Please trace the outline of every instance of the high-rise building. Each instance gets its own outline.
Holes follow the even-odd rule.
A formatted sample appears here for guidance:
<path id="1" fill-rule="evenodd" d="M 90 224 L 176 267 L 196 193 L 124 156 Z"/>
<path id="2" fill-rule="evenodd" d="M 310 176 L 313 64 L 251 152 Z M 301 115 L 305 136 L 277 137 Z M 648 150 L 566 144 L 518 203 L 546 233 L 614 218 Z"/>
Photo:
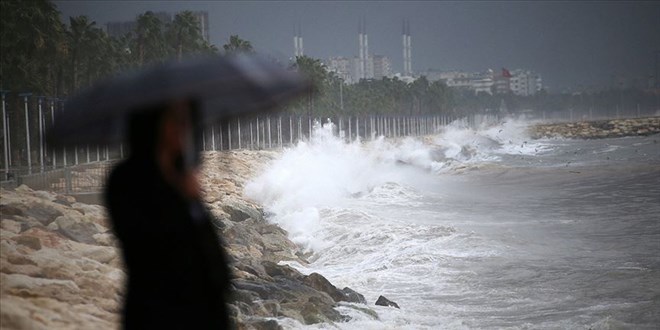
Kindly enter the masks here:
<path id="1" fill-rule="evenodd" d="M 410 28 L 409 21 L 405 20 L 404 19 L 403 26 L 402 40 L 403 46 L 403 76 L 413 76 L 412 70 L 411 47 L 411 43 Z"/>
<path id="2" fill-rule="evenodd" d="M 294 58 L 296 57 L 303 56 L 304 54 L 303 40 L 302 36 L 301 27 L 298 23 L 297 28 L 294 24 Z"/>
<path id="3" fill-rule="evenodd" d="M 347 84 L 351 84 L 359 82 L 362 79 L 381 79 L 384 77 L 392 77 L 391 61 L 388 56 L 380 55 L 372 55 L 367 58 L 366 65 L 359 56 L 351 58 L 338 56 L 328 58 L 324 63 L 329 71 L 333 72 Z M 362 70 L 363 66 L 366 74 L 366 78 L 362 74 Z"/>
<path id="4" fill-rule="evenodd" d="M 370 78 L 369 71 L 369 61 L 368 40 L 368 36 L 366 32 L 366 20 L 364 17 L 359 21 L 358 32 L 358 39 L 359 47 L 358 51 L 359 55 L 359 60 L 358 79 L 366 79 Z"/>
<path id="5" fill-rule="evenodd" d="M 325 63 L 326 67 L 329 71 L 333 72 L 341 79 L 348 84 L 353 84 L 353 63 L 352 59 L 344 57 L 336 56 L 338 57 L 330 57 Z"/>
<path id="6" fill-rule="evenodd" d="M 379 55 L 374 55 L 370 58 L 373 69 L 373 75 L 372 75 L 374 79 L 381 79 L 385 77 L 389 77 L 392 76 L 391 65 L 391 61 L 387 56 Z"/>

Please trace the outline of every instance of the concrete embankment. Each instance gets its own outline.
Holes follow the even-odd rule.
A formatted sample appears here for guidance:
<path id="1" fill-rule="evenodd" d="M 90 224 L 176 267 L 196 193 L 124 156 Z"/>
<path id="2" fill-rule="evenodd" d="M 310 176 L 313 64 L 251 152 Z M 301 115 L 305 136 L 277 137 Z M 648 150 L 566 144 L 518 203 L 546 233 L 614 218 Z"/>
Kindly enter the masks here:
<path id="1" fill-rule="evenodd" d="M 533 138 L 552 138 L 556 137 L 589 139 L 631 136 L 643 136 L 656 134 L 660 133 L 660 117 L 650 117 L 646 118 L 618 119 L 608 120 L 586 121 L 566 123 L 540 124 L 534 126 L 530 128 L 530 133 Z"/>
<path id="2" fill-rule="evenodd" d="M 2 190 L 0 204 L 1 223 L 0 230 L 0 321 L 3 329 L 102 328 L 119 328 L 125 274 L 116 240 L 110 229 L 105 207 L 80 203 L 75 198 L 44 191 L 35 191 L 25 185 L 12 190 Z M 349 318 L 333 308 L 341 304 L 362 312 L 370 317 L 377 318 L 375 312 L 364 305 L 364 297 L 349 288 L 338 289 L 320 274 L 305 275 L 278 262 L 289 260 L 307 263 L 297 246 L 287 238 L 286 231 L 268 222 L 261 207 L 242 197 L 243 187 L 247 180 L 277 156 L 276 152 L 232 151 L 205 154 L 205 167 L 201 178 L 205 192 L 205 201 L 215 218 L 214 224 L 223 239 L 231 259 L 234 276 L 235 300 L 230 307 L 239 329 L 280 329 L 277 318 L 292 318 L 303 324 L 342 322 Z"/>

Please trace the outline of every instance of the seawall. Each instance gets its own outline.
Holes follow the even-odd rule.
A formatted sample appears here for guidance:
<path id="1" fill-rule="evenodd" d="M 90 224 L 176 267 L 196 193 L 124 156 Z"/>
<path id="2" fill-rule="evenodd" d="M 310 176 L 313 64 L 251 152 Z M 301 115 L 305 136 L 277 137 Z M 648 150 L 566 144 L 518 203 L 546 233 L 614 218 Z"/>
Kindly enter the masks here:
<path id="1" fill-rule="evenodd" d="M 24 185 L 12 190 L 1 189 L 0 210 L 0 320 L 3 329 L 107 328 L 119 328 L 120 324 L 125 275 L 118 244 L 112 233 L 104 206 L 81 203 L 73 197 L 46 191 L 35 191 Z M 342 322 L 350 319 L 333 308 L 339 305 L 347 306 L 374 318 L 379 316 L 365 304 L 363 296 L 349 288 L 337 288 L 320 274 L 304 275 L 292 268 L 278 263 L 289 259 L 305 264 L 305 258 L 296 245 L 288 239 L 286 231 L 268 222 L 260 206 L 244 198 L 242 193 L 244 184 L 279 154 L 273 151 L 205 152 L 205 165 L 201 176 L 206 204 L 214 216 L 214 226 L 223 240 L 230 258 L 234 277 L 234 300 L 229 309 L 239 329 L 281 329 L 278 319 L 287 318 L 305 324 Z"/>
<path id="2" fill-rule="evenodd" d="M 533 125 L 529 130 L 532 138 L 553 138 L 557 137 L 590 139 L 620 137 L 629 136 L 643 136 L 656 134 L 660 133 L 660 117 L 649 117 L 645 118 L 618 119 L 608 120 L 586 121 L 564 123 L 542 124 Z"/>

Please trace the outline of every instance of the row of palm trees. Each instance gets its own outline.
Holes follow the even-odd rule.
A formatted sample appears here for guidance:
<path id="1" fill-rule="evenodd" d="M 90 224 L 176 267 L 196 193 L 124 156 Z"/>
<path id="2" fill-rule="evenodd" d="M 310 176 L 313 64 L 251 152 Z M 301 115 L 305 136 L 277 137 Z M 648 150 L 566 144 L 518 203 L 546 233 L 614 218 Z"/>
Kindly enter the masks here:
<path id="1" fill-rule="evenodd" d="M 121 71 L 173 59 L 181 59 L 192 54 L 219 54 L 218 48 L 204 40 L 196 17 L 191 11 L 184 11 L 176 14 L 171 22 L 163 22 L 152 12 L 145 12 L 137 17 L 135 28 L 127 34 L 117 38 L 108 36 L 104 30 L 86 16 L 70 17 L 67 25 L 62 23 L 59 12 L 54 4 L 47 0 L 20 1 L 16 0 L 2 0 L 0 4 L 0 10 L 2 18 L 1 38 L 0 87 L 4 90 L 10 89 L 16 92 L 29 91 L 36 95 L 65 96 L 102 78 Z M 227 52 L 252 50 L 251 44 L 233 35 L 229 44 L 224 46 Z"/>
<path id="2" fill-rule="evenodd" d="M 428 115 L 452 112 L 454 108 L 454 93 L 443 82 L 430 82 L 423 76 L 411 83 L 407 83 L 395 77 L 389 78 L 362 80 L 355 84 L 347 85 L 332 72 L 327 71 L 320 60 L 304 56 L 297 57 L 293 66 L 310 77 L 316 87 L 310 94 L 288 107 L 288 112 L 317 116 L 360 115 Z"/>

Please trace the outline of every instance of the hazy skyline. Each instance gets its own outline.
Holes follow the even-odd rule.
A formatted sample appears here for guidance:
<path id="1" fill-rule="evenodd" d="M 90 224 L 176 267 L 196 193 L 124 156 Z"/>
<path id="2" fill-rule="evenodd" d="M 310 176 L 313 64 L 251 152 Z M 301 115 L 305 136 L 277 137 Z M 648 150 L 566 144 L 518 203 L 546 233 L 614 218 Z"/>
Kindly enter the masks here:
<path id="1" fill-rule="evenodd" d="M 265 1 L 231 2 L 199 1 L 138 1 L 134 2 L 78 1 L 54 1 L 66 23 L 69 16 L 86 15 L 103 28 L 108 21 L 131 20 L 146 10 L 176 12 L 183 10 L 208 10 L 211 42 L 220 48 L 234 33 L 251 42 L 257 51 L 285 58 L 293 56 L 293 27 L 297 22 L 301 24 L 305 55 L 323 59 L 333 56 L 356 56 L 358 51 L 357 31 L 360 18 L 365 16 L 370 53 L 390 56 L 394 72 L 401 72 L 403 68 L 401 32 L 403 19 L 409 20 L 412 38 L 412 69 L 416 72 L 431 69 L 477 71 L 503 68 L 532 70 L 542 75 L 545 83 L 553 92 L 568 88 L 612 85 L 613 77 L 646 78 L 654 74 L 654 53 L 660 51 L 660 5 L 654 2 L 367 2 Z"/>

